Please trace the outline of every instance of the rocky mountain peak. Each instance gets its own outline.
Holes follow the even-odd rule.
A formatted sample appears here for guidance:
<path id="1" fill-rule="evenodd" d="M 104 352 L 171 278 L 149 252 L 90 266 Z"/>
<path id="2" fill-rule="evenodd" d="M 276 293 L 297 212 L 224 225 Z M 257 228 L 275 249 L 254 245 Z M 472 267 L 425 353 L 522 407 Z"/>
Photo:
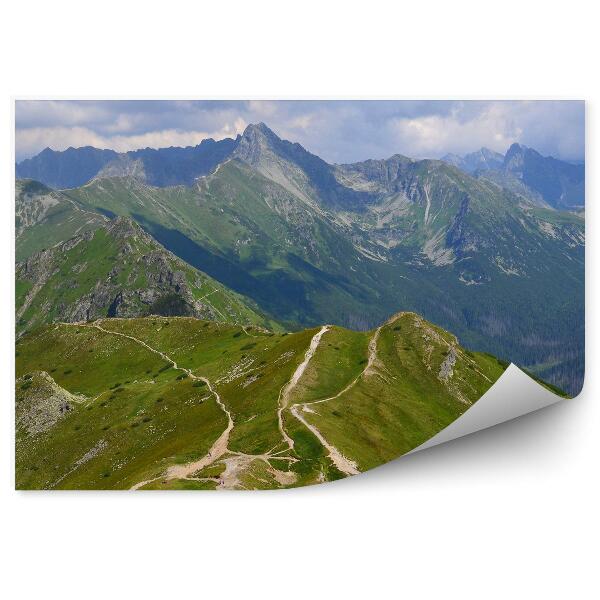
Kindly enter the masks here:
<path id="1" fill-rule="evenodd" d="M 148 237 L 149 241 L 151 239 L 140 226 L 139 224 L 129 217 L 125 216 L 118 216 L 110 221 L 106 227 L 106 232 L 116 238 L 126 239 L 132 237 Z"/>
<path id="2" fill-rule="evenodd" d="M 260 122 L 255 124 L 249 124 L 246 128 L 242 136 L 243 137 L 261 135 L 269 137 L 274 137 L 278 139 L 275 133 L 263 122 Z"/>
<path id="3" fill-rule="evenodd" d="M 256 165 L 264 153 L 274 152 L 274 147 L 281 142 L 280 138 L 262 122 L 261 123 L 248 125 L 238 142 L 234 155 L 244 161 L 252 165 Z"/>
<path id="4" fill-rule="evenodd" d="M 508 150 L 505 156 L 504 161 L 503 167 L 507 170 L 512 171 L 520 170 L 523 166 L 526 147 L 521 145 L 517 143 L 513 143 Z"/>
<path id="5" fill-rule="evenodd" d="M 502 160 L 502 158 L 503 158 L 501 154 L 490 149 L 486 147 L 482 147 L 479 151 L 482 156 L 487 159 L 498 159 Z"/>

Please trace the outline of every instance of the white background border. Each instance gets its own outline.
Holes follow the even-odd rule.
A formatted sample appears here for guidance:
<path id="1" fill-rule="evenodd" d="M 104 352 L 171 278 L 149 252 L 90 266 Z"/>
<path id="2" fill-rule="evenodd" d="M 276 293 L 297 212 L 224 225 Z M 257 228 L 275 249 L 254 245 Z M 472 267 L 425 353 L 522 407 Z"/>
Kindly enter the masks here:
<path id="1" fill-rule="evenodd" d="M 597 281 L 590 273 L 598 258 L 597 161 L 598 119 L 598 23 L 589 2 L 429 2 L 337 1 L 200 3 L 180 1 L 34 2 L 2 3 L 0 41 L 2 61 L 2 203 L 2 361 L 0 506 L 1 586 L 5 598 L 150 598 L 216 594 L 226 598 L 507 598 L 590 598 L 597 595 L 599 413 Z M 563 98 L 587 100 L 587 277 L 588 309 L 587 382 L 582 396 L 502 426 L 406 458 L 347 481 L 306 489 L 273 493 L 182 493 L 174 494 L 76 493 L 17 493 L 13 491 L 13 283 L 12 108 L 14 96 L 66 97 L 317 98 Z"/>

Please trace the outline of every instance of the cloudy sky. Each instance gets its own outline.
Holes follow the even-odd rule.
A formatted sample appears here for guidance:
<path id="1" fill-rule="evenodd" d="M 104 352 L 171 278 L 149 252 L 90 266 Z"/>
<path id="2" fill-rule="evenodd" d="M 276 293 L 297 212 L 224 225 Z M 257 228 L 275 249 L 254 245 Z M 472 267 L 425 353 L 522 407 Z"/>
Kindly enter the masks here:
<path id="1" fill-rule="evenodd" d="M 125 151 L 139 148 L 194 145 L 207 137 L 220 139 L 242 133 L 247 124 L 263 121 L 281 137 L 296 142 L 330 162 L 349 162 L 373 158 L 386 158 L 397 152 L 413 157 L 440 157 L 448 152 L 465 153 L 485 146 L 503 153 L 511 143 L 518 142 L 534 148 L 544 154 L 567 160 L 584 159 L 584 103 L 577 101 L 196 101 L 60 101 L 22 100 L 16 102 L 16 161 L 38 154 L 45 146 L 57 150 L 88 145 Z"/>

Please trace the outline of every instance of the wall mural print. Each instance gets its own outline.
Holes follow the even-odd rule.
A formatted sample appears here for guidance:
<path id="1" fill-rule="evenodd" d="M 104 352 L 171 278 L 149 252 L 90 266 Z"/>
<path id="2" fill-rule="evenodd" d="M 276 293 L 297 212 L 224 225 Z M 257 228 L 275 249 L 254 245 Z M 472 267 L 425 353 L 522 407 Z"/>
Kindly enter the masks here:
<path id="1" fill-rule="evenodd" d="M 583 101 L 78 101 L 16 101 L 16 488 L 25 489 L 241 490 L 289 488 L 337 480 L 374 468 L 412 451 L 491 425 L 580 392 L 584 376 L 585 131 Z"/>

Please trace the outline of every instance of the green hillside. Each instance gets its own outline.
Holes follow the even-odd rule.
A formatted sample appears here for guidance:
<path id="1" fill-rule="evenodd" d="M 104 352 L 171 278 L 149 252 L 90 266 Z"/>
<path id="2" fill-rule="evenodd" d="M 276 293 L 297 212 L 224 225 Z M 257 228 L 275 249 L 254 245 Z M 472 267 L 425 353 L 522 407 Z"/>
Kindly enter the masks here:
<path id="1" fill-rule="evenodd" d="M 16 479 L 18 489 L 212 489 L 216 488 L 261 489 L 297 486 L 333 480 L 378 466 L 413 449 L 458 417 L 493 384 L 506 366 L 490 356 L 462 349 L 455 337 L 412 313 L 399 313 L 377 329 L 365 332 L 350 331 L 336 326 L 324 326 L 288 334 L 188 318 L 104 319 L 89 323 L 44 325 L 17 341 L 17 424 Z"/>
<path id="2" fill-rule="evenodd" d="M 166 315 L 188 315 L 223 322 L 276 327 L 275 323 L 263 317 L 253 303 L 182 261 L 161 246 L 135 223 L 128 218 L 116 218 L 99 228 L 84 233 L 31 256 L 16 266 L 16 313 L 18 334 L 44 323 L 59 321 L 75 322 L 92 320 L 101 317 L 133 317 L 151 314 Z"/>
<path id="3" fill-rule="evenodd" d="M 93 230 L 105 223 L 108 219 L 97 212 L 81 205 L 74 200 L 57 191 L 51 189 L 40 183 L 30 180 L 17 180 L 15 186 L 15 203 L 16 261 L 24 260 L 34 253 L 55 245 L 85 231 Z"/>

